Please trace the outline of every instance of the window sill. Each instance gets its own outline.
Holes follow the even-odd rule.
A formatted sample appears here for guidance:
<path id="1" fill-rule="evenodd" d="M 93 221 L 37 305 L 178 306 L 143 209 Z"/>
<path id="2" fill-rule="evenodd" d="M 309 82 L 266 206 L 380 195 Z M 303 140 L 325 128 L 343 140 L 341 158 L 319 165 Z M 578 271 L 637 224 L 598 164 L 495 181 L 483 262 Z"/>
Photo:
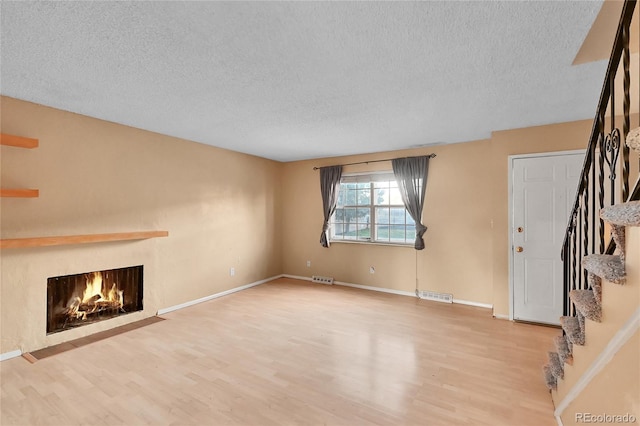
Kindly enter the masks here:
<path id="1" fill-rule="evenodd" d="M 381 242 L 369 242 L 353 240 L 330 240 L 330 244 L 346 244 L 363 245 L 386 246 L 394 247 L 409 248 L 414 248 L 414 244 L 391 243 Z"/>

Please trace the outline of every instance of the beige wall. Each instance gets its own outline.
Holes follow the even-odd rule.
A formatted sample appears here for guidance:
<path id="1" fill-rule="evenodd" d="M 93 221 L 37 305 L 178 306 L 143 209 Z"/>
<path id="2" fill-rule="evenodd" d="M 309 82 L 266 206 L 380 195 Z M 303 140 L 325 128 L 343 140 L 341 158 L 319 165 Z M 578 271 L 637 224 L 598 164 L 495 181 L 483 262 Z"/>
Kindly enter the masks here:
<path id="1" fill-rule="evenodd" d="M 486 165 L 490 160 L 490 144 L 487 140 L 467 143 L 406 151 L 288 163 L 283 166 L 283 191 L 284 273 L 301 276 L 327 275 L 344 282 L 414 292 L 416 277 L 416 260 L 420 289 L 453 293 L 456 298 L 490 304 L 492 295 L 490 228 L 490 177 L 486 171 Z M 319 241 L 323 221 L 318 172 L 313 170 L 313 166 L 318 166 L 388 158 L 398 156 L 427 154 L 433 152 L 438 155 L 431 163 L 423 222 L 430 228 L 425 235 L 426 250 L 418 252 L 408 247 L 345 243 L 334 243 L 329 249 L 321 248 Z M 344 173 L 391 168 L 389 162 L 346 167 Z M 369 266 L 375 266 L 375 274 L 369 274 Z M 313 262 L 311 268 L 307 268 L 306 260 Z"/>
<path id="2" fill-rule="evenodd" d="M 419 289 L 450 293 L 457 299 L 494 305 L 495 315 L 509 315 L 508 216 L 508 155 L 581 149 L 587 144 L 592 121 L 576 122 L 497 132 L 488 140 L 394 152 L 288 163 L 283 166 L 283 229 L 285 242 L 283 256 L 285 273 L 302 276 L 329 275 L 339 281 L 412 292 L 415 288 L 416 258 Z M 322 221 L 318 171 L 312 171 L 312 166 L 319 166 L 413 155 L 424 155 L 433 152 L 438 155 L 431 162 L 423 221 L 429 227 L 425 238 L 426 250 L 416 253 L 412 248 L 335 243 L 327 250 L 318 244 Z M 345 167 L 345 173 L 390 168 L 389 163 Z M 369 266 L 375 266 L 376 274 L 369 274 Z M 312 260 L 311 268 L 306 267 L 306 260 Z"/>
<path id="3" fill-rule="evenodd" d="M 145 263 L 145 311 L 100 325 L 82 328 L 65 334 L 65 340 L 154 314 L 158 310 L 282 273 L 300 276 L 329 275 L 342 282 L 413 292 L 417 277 L 419 289 L 450 293 L 457 299 L 493 305 L 495 314 L 508 315 L 508 155 L 577 149 L 585 146 L 592 122 L 586 121 L 494 132 L 491 139 L 419 149 L 287 163 L 278 163 L 2 97 L 2 132 L 40 138 L 41 146 L 34 150 L 2 147 L 2 187 L 39 187 L 40 199 L 2 199 L 2 238 L 162 229 L 170 231 L 169 238 L 129 242 L 47 248 L 2 250 L 2 352 L 18 349 L 30 350 L 62 341 L 60 335 L 44 336 L 44 287 L 47 277 Z M 322 221 L 318 173 L 313 166 L 433 153 L 438 155 L 431 163 L 424 220 L 429 229 L 425 235 L 426 249 L 419 252 L 407 247 L 337 243 L 327 250 L 318 245 Z M 389 162 L 347 167 L 345 173 L 389 169 Z M 236 267 L 236 277 L 229 277 L 229 267 Z M 375 274 L 369 274 L 369 266 L 375 266 Z"/>
<path id="4" fill-rule="evenodd" d="M 40 248 L 2 250 L 0 294 L 2 313 L 0 354 L 17 349 L 32 350 L 153 315 L 158 310 L 280 274 L 282 270 L 281 209 L 281 165 L 276 162 L 140 130 L 5 97 L 1 100 L 2 132 L 40 139 L 40 148 L 31 150 L 2 146 L 2 187 L 38 188 L 41 196 L 37 199 L 1 198 L 1 238 L 102 233 L 148 230 L 168 230 L 170 237 L 138 241 Z M 93 325 L 49 336 L 45 335 L 46 301 L 46 281 L 48 277 L 138 264 L 145 265 L 144 311 Z M 230 278 L 229 267 L 235 267 L 236 275 Z"/>
<path id="5" fill-rule="evenodd" d="M 613 424 L 631 423 L 637 425 L 640 421 L 640 332 L 636 332 L 613 357 L 611 361 L 598 373 L 580 395 L 566 408 L 561 417 L 564 425 L 578 425 L 585 424 L 585 413 L 597 416 L 601 415 L 634 417 L 635 421 L 617 421 L 612 418 L 605 422 L 599 421 L 590 423 Z M 576 416 L 581 416 L 582 420 Z"/>

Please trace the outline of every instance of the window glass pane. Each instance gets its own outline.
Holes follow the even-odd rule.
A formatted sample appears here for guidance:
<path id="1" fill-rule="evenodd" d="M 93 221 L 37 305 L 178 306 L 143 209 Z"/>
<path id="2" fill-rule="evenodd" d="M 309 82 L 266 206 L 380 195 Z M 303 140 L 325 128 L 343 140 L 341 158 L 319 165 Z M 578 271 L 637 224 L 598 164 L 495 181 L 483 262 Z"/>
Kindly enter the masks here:
<path id="1" fill-rule="evenodd" d="M 336 208 L 334 215 L 334 222 L 344 222 L 344 217 L 345 217 L 344 213 L 344 209 L 340 208 Z"/>
<path id="2" fill-rule="evenodd" d="M 357 201 L 357 191 L 355 190 L 350 189 L 345 191 L 344 196 L 344 204 L 342 205 L 351 206 L 355 206 Z"/>
<path id="3" fill-rule="evenodd" d="M 413 243 L 415 240 L 416 233 L 415 230 L 415 226 L 406 226 L 406 239 L 408 243 Z"/>
<path id="4" fill-rule="evenodd" d="M 389 232 L 390 236 L 390 241 L 402 243 L 405 242 L 405 226 L 403 225 L 391 225 L 390 228 Z"/>
<path id="5" fill-rule="evenodd" d="M 368 182 L 360 182 L 362 183 L 357 183 L 357 188 L 360 189 L 369 189 L 370 187 L 370 183 Z"/>
<path id="6" fill-rule="evenodd" d="M 398 188 L 396 187 L 395 187 L 390 189 L 390 204 L 397 204 L 404 205 Z"/>
<path id="7" fill-rule="evenodd" d="M 362 189 L 357 191 L 357 205 L 370 205 L 371 201 L 371 197 L 370 196 L 371 192 L 369 188 L 365 189 Z"/>
<path id="8" fill-rule="evenodd" d="M 356 208 L 344 208 L 344 235 L 346 236 L 350 235 L 355 236 L 350 232 L 355 230 L 356 218 Z"/>
<path id="9" fill-rule="evenodd" d="M 390 222 L 393 224 L 400 224 L 405 225 L 405 213 L 406 209 L 404 208 L 391 208 L 390 211 Z"/>
<path id="10" fill-rule="evenodd" d="M 378 205 L 388 205 L 389 203 L 389 189 L 387 188 L 378 188 L 374 190 L 374 195 L 373 204 Z"/>
<path id="11" fill-rule="evenodd" d="M 332 229 L 333 238 L 336 238 L 341 239 L 343 235 L 344 231 L 344 225 L 341 223 L 336 223 L 338 224 L 333 224 Z"/>
<path id="12" fill-rule="evenodd" d="M 342 205 L 348 205 L 349 203 L 349 194 L 350 192 L 355 190 L 356 184 L 354 183 L 348 183 L 344 184 L 344 183 L 340 185 L 340 190 L 338 195 Z"/>
<path id="13" fill-rule="evenodd" d="M 367 228 L 370 222 L 370 215 L 371 211 L 370 208 L 357 208 L 356 217 L 358 223 L 366 224 Z"/>
<path id="14" fill-rule="evenodd" d="M 376 240 L 379 241 L 389 241 L 389 226 L 387 225 L 383 224 L 381 225 L 376 225 Z"/>
<path id="15" fill-rule="evenodd" d="M 359 230 L 357 235 L 358 239 L 370 239 L 371 235 L 370 234 L 370 228 L 367 227 Z"/>
<path id="16" fill-rule="evenodd" d="M 411 216 L 407 211 L 406 214 L 406 223 L 409 225 L 415 226 L 415 222 Z M 406 209 L 405 210 L 406 212 Z"/>
<path id="17" fill-rule="evenodd" d="M 344 224 L 344 231 L 342 235 L 341 239 L 350 240 L 355 240 L 356 238 L 357 233 L 357 229 L 355 229 L 356 224 Z"/>
<path id="18" fill-rule="evenodd" d="M 387 181 L 377 181 L 375 182 L 374 183 L 374 187 L 377 188 L 389 188 L 389 182 Z"/>
<path id="19" fill-rule="evenodd" d="M 337 206 L 343 206 L 344 204 L 345 195 L 346 189 L 345 189 L 342 184 L 339 190 L 337 201 Z"/>
<path id="20" fill-rule="evenodd" d="M 377 207 L 375 211 L 376 217 L 376 223 L 381 224 L 386 224 L 390 223 L 390 217 L 389 208 L 381 207 Z"/>

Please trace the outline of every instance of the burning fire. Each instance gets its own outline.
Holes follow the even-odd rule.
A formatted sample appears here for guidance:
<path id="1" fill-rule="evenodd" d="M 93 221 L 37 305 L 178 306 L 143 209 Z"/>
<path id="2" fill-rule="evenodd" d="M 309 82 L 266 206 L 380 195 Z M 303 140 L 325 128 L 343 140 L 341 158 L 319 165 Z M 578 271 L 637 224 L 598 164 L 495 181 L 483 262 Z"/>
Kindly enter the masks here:
<path id="1" fill-rule="evenodd" d="M 68 308 L 68 315 L 79 319 L 86 320 L 89 314 L 96 313 L 104 310 L 123 309 L 123 291 L 118 289 L 115 283 L 112 285 L 111 289 L 107 291 L 103 286 L 103 278 L 101 272 L 94 272 L 88 277 L 82 298 L 76 296 L 70 302 Z"/>

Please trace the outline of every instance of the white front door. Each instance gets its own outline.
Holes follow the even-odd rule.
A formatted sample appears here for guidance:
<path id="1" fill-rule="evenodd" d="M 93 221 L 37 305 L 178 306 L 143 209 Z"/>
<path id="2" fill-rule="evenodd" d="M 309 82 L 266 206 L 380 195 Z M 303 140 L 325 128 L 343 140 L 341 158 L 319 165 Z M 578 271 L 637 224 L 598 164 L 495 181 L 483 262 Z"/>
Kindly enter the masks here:
<path id="1" fill-rule="evenodd" d="M 584 158 L 584 153 L 576 153 L 556 155 L 551 153 L 512 159 L 512 214 L 511 227 L 513 288 L 512 295 L 513 319 L 548 324 L 559 324 L 559 318 L 562 314 L 563 296 L 563 266 L 560 256 L 566 228 L 573 203 Z"/>

